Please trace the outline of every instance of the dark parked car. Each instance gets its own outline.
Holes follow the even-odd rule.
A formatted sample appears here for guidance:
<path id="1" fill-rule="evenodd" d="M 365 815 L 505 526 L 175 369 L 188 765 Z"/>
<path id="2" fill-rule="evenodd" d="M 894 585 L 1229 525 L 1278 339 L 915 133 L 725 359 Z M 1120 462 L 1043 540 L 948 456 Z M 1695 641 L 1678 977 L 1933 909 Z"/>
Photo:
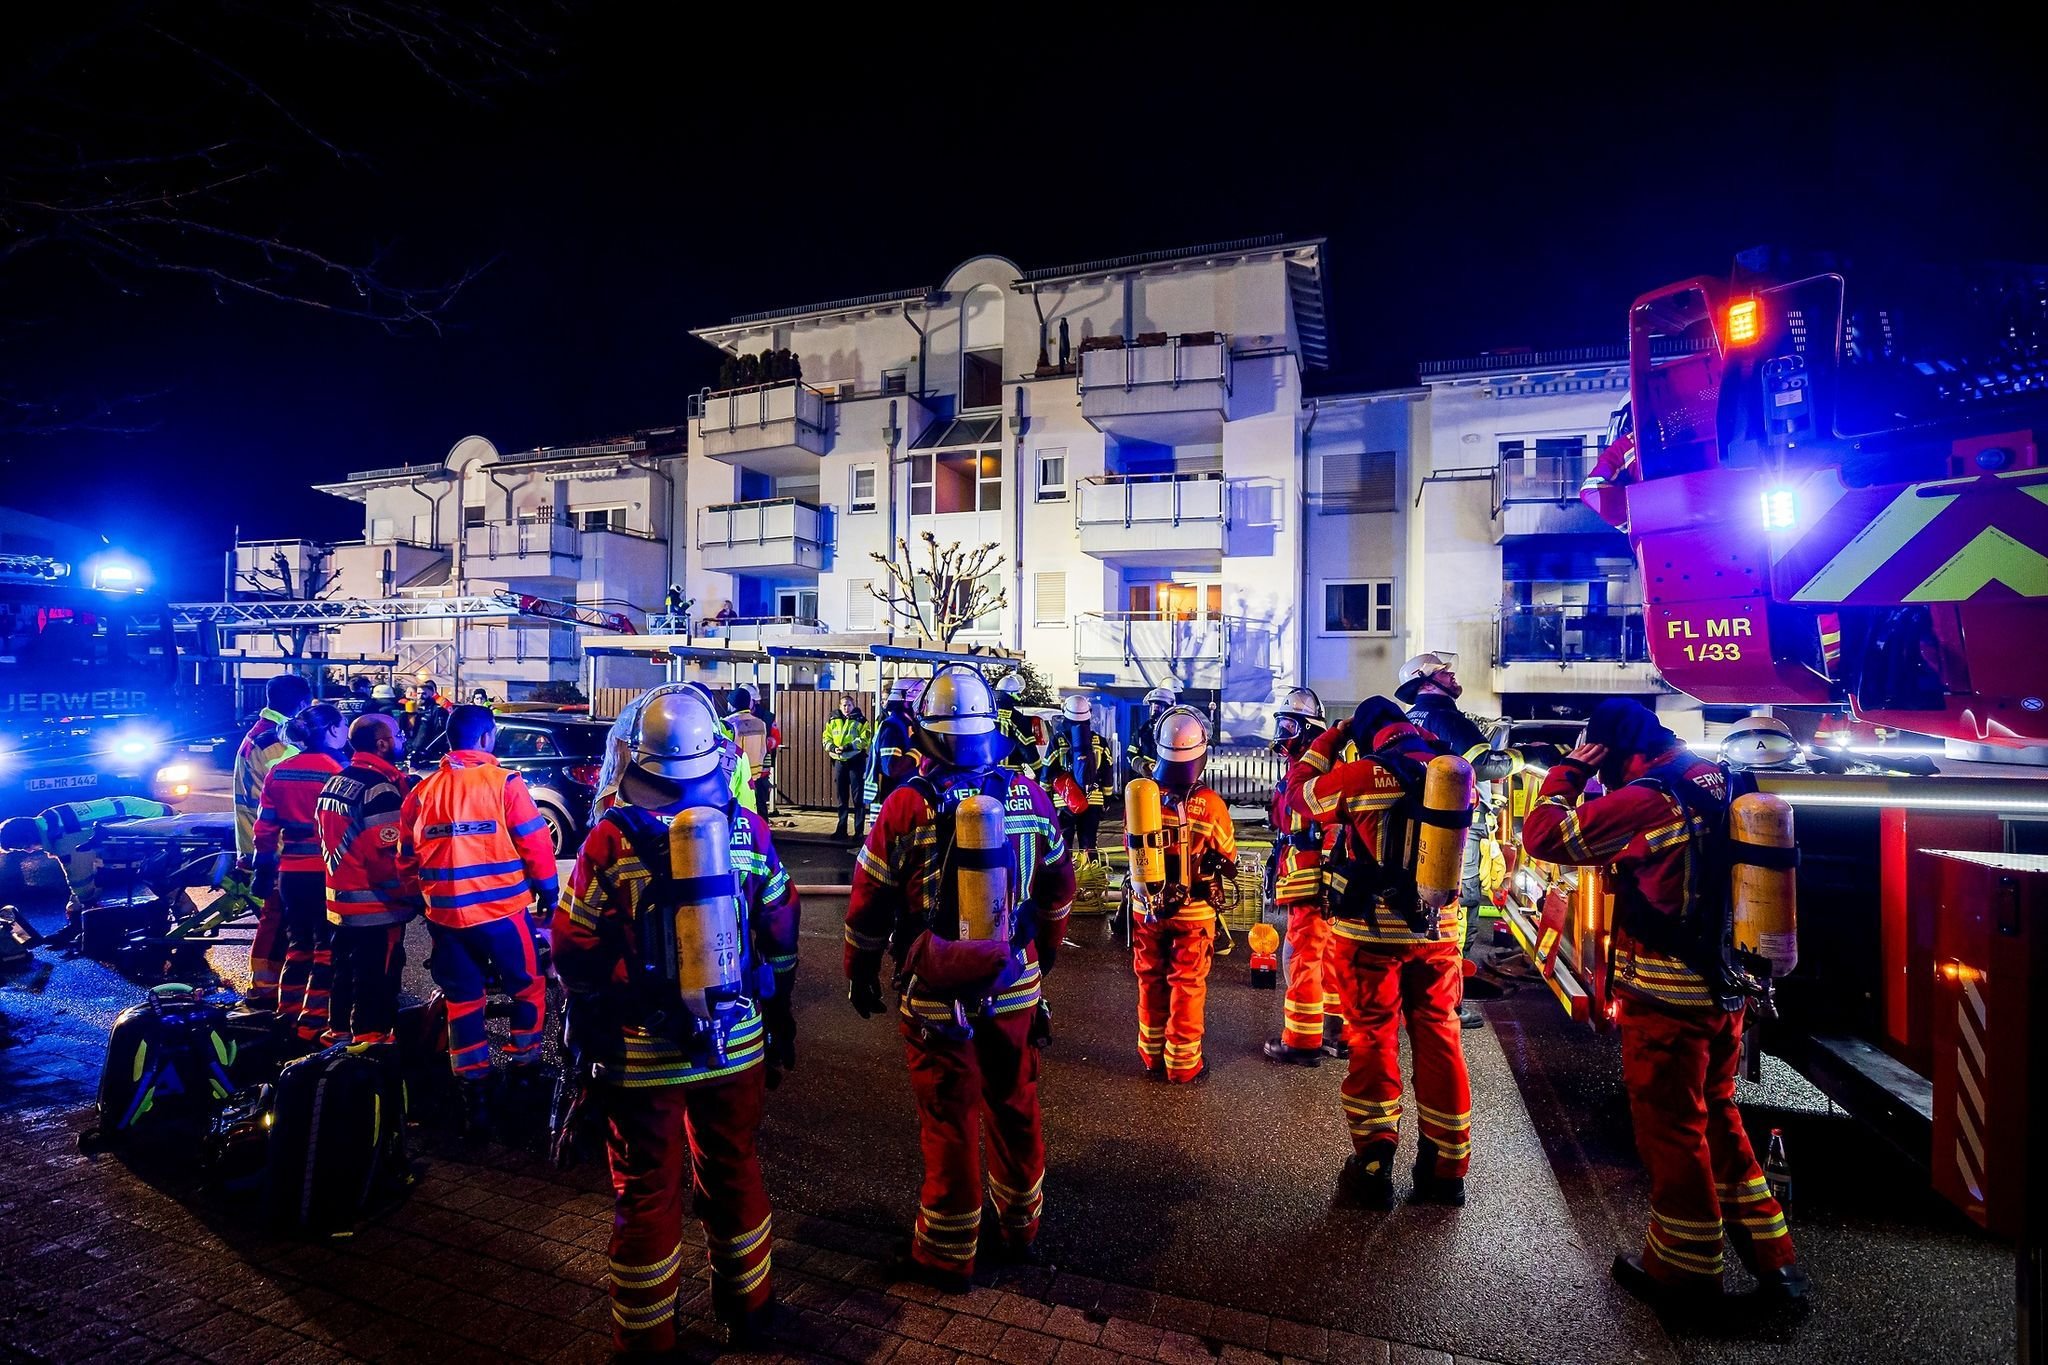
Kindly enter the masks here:
<path id="1" fill-rule="evenodd" d="M 500 765 L 523 774 L 541 814 L 550 826 L 558 857 L 573 857 L 588 829 L 609 724 L 576 716 L 552 716 L 541 712 L 499 717 L 494 754 Z M 431 770 L 448 751 L 445 733 L 409 755 L 410 766 L 420 772 Z"/>

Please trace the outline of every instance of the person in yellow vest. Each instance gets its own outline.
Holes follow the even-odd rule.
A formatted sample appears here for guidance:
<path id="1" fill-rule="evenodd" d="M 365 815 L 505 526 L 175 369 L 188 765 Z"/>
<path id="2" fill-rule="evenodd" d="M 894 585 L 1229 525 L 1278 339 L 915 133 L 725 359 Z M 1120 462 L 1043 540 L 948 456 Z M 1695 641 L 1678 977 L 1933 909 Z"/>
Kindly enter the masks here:
<path id="1" fill-rule="evenodd" d="M 266 705 L 240 745 L 233 769 L 233 803 L 236 825 L 238 865 L 245 876 L 253 878 L 255 859 L 255 829 L 260 814 L 262 789 L 271 769 L 299 750 L 285 734 L 291 719 L 312 702 L 311 689 L 305 679 L 295 674 L 278 674 L 266 682 Z M 274 892 L 262 899 L 250 949 L 251 986 L 242 1003 L 249 1010 L 275 1010 L 278 1004 L 285 957 L 284 910 L 281 896 Z"/>
<path id="2" fill-rule="evenodd" d="M 833 764 L 835 788 L 838 805 L 835 838 L 846 838 L 849 818 L 853 824 L 852 838 L 857 841 L 864 837 L 868 812 L 862 789 L 867 756 L 866 751 L 873 731 L 852 693 L 841 695 L 837 712 L 824 726 L 822 743 Z"/>

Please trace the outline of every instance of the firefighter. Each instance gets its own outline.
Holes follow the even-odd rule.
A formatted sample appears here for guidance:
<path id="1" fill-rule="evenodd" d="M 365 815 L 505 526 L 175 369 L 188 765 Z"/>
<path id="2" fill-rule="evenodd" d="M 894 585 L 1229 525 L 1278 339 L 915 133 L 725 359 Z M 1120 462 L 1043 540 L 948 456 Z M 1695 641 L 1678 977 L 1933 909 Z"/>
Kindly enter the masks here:
<path id="1" fill-rule="evenodd" d="M 1159 786 L 1166 843 L 1165 882 L 1156 889 L 1130 878 L 1126 883 L 1139 898 L 1132 906 L 1133 964 L 1138 983 L 1138 1052 L 1147 1077 L 1184 1085 L 1202 1081 L 1209 1071 L 1202 1054 L 1206 984 L 1212 960 L 1216 925 L 1216 888 L 1219 880 L 1236 876 L 1236 847 L 1233 823 L 1223 798 L 1200 782 L 1208 755 L 1209 733 L 1205 718 L 1189 707 L 1167 709 L 1154 726 L 1155 778 Z"/>
<path id="2" fill-rule="evenodd" d="M 1456 705 L 1463 691 L 1455 671 L 1455 654 L 1428 651 L 1405 661 L 1397 675 L 1396 698 L 1406 706 L 1407 721 L 1440 741 L 1471 763 L 1480 782 L 1492 781 L 1507 775 L 1512 761 L 1495 754 L 1479 726 Z M 1465 913 L 1465 931 L 1468 941 L 1483 900 L 1483 840 L 1475 834 L 1467 843 L 1459 890 Z M 1467 1029 L 1484 1027 L 1484 1017 L 1474 1004 L 1467 1002 L 1460 1004 L 1460 1025 Z M 1474 822 L 1477 830 L 1485 829 L 1486 813 L 1483 802 L 1475 805 Z"/>
<path id="3" fill-rule="evenodd" d="M 328 1033 L 323 1041 L 383 1044 L 394 1042 L 400 981 L 405 963 L 405 925 L 419 914 L 422 904 L 419 883 L 406 878 L 398 858 L 401 809 L 408 781 L 398 766 L 406 748 L 403 731 L 389 716 L 357 716 L 348 731 L 349 764 L 321 788 L 316 807 L 316 821 L 325 876 L 326 916 L 332 932 L 333 979 Z"/>
<path id="4" fill-rule="evenodd" d="M 264 782 L 258 821 L 254 831 L 255 861 L 253 891 L 266 900 L 274 895 L 283 902 L 285 954 L 277 1012 L 280 1020 L 291 1024 L 301 1045 L 316 1045 L 328 1029 L 332 965 L 332 938 L 327 916 L 325 879 L 317 826 L 317 801 L 328 779 L 341 771 L 341 761 L 347 754 L 347 722 L 336 706 L 318 702 L 302 711 L 290 724 L 290 734 L 299 751 L 272 767 Z"/>
<path id="5" fill-rule="evenodd" d="M 1324 851 L 1336 836 L 1336 824 L 1317 826 L 1289 808 L 1287 772 L 1275 784 L 1268 820 L 1275 836 L 1273 887 L 1274 904 L 1286 917 L 1286 977 L 1282 1033 L 1264 1043 L 1262 1053 L 1275 1063 L 1317 1066 L 1325 1055 L 1339 1060 L 1348 1055 L 1331 951 L 1332 944 L 1321 872 Z M 1322 702 L 1311 688 L 1291 689 L 1275 712 L 1274 751 L 1284 757 L 1289 770 L 1307 756 L 1314 741 L 1328 729 Z"/>
<path id="6" fill-rule="evenodd" d="M 663 684 L 641 694 L 625 705 L 607 732 L 605 760 L 600 767 L 597 795 L 593 803 L 593 819 L 600 817 L 616 801 L 618 784 L 630 762 L 633 740 L 642 710 L 656 699 L 684 690 L 696 692 L 716 718 L 720 709 L 709 688 L 701 682 L 694 680 L 683 684 Z M 731 730 L 722 718 L 717 723 L 722 742 L 731 754 L 730 770 L 735 798 L 748 809 L 754 809 L 755 798 L 750 765 Z"/>
<path id="7" fill-rule="evenodd" d="M 858 841 L 865 833 L 868 811 L 862 792 L 871 728 L 852 693 L 841 695 L 836 714 L 826 722 L 821 740 L 832 763 L 838 805 L 835 838 L 847 838 L 849 819 L 852 823 L 852 838 Z"/>
<path id="8" fill-rule="evenodd" d="M 495 977 L 513 998 L 507 1061 L 523 1082 L 539 1059 L 545 992 L 529 910 L 536 902 L 544 913 L 554 910 L 559 888 L 551 833 L 520 774 L 499 768 L 491 753 L 497 734 L 491 712 L 467 705 L 450 713 L 449 754 L 404 797 L 400 817 L 399 876 L 420 881 L 433 949 L 428 965 L 447 1002 L 451 1067 L 462 1087 L 465 1135 L 481 1139 L 487 1124 L 487 1086 L 492 1070 L 485 1021 L 486 981 Z"/>
<path id="9" fill-rule="evenodd" d="M 794 1062 L 793 979 L 797 961 L 799 905 L 764 819 L 737 804 L 730 783 L 730 754 L 714 710 L 700 693 L 681 688 L 656 698 L 640 712 L 631 764 L 621 778 L 620 799 L 585 839 L 553 926 L 557 970 L 569 992 L 569 1041 L 604 1113 L 616 1208 L 609 1254 L 615 1346 L 634 1355 L 674 1349 L 676 1298 L 689 1273 L 683 1263 L 682 1222 L 687 1205 L 703 1221 L 714 1310 L 740 1344 L 757 1339 L 771 1312 L 770 1209 L 755 1145 L 766 1089 Z M 707 881 L 721 883 L 699 921 L 729 908 L 737 952 L 723 961 L 713 935 L 687 940 L 675 928 L 650 939 L 650 925 L 671 925 Z M 725 859 L 699 844 L 683 856 L 713 859 L 680 868 L 672 856 L 671 822 L 679 816 L 726 837 Z M 697 996 L 682 993 L 680 958 L 696 979 L 726 982 Z"/>
<path id="10" fill-rule="evenodd" d="M 1043 1041 L 1042 973 L 1051 971 L 1075 890 L 1074 870 L 1044 790 L 1030 778 L 1000 771 L 1003 743 L 993 693 L 970 664 L 946 664 L 936 672 L 917 700 L 913 734 L 924 761 L 884 802 L 857 860 L 846 923 L 845 966 L 853 1008 L 865 1019 L 884 1008 L 880 972 L 885 948 L 895 957 L 899 1024 L 918 1110 L 925 1169 L 920 1204 L 902 1271 L 948 1292 L 965 1292 L 974 1266 L 983 1198 L 982 1139 L 989 1146 L 986 1178 L 1006 1256 L 1030 1260 L 1043 1204 L 1045 1159 L 1038 1092 L 1040 1060 L 1034 1041 Z M 963 802 L 991 796 L 1004 812 L 992 845 L 963 846 L 956 837 Z M 990 889 L 995 866 L 1003 867 L 1001 896 Z M 968 808 L 968 828 L 982 802 Z"/>
<path id="11" fill-rule="evenodd" d="M 232 778 L 239 869 L 244 877 L 253 876 L 255 851 L 254 836 L 264 782 L 271 768 L 297 751 L 284 732 L 291 719 L 311 702 L 311 690 L 305 679 L 295 674 L 278 674 L 265 683 L 265 706 L 237 749 Z M 284 913 L 282 901 L 274 894 L 263 897 L 250 947 L 251 986 L 242 1003 L 246 1010 L 277 1010 L 284 955 Z"/>
<path id="12" fill-rule="evenodd" d="M 894 683 L 872 738 L 863 790 L 865 803 L 870 810 L 877 812 L 890 793 L 904 780 L 916 772 L 918 764 L 910 727 L 911 710 L 922 691 L 924 680 L 916 678 L 900 678 Z"/>
<path id="13" fill-rule="evenodd" d="M 1323 856 L 1330 909 L 1330 952 L 1350 1059 L 1341 1094 L 1354 1149 L 1340 1176 L 1340 1191 L 1361 1207 L 1385 1210 L 1394 1204 L 1392 1173 L 1398 1147 L 1403 1085 L 1399 1061 L 1399 1032 L 1404 1020 L 1412 1046 L 1419 1135 L 1413 1174 L 1415 1199 L 1462 1206 L 1470 1156 L 1471 1095 L 1457 1014 L 1463 987 L 1461 952 L 1463 906 L 1454 895 L 1434 916 L 1419 910 L 1413 836 L 1422 793 L 1424 763 L 1441 747 L 1411 724 L 1380 722 L 1399 711 L 1380 698 L 1369 698 L 1353 715 L 1318 736 L 1288 772 L 1287 809 L 1308 822 L 1338 826 L 1339 838 Z M 1346 744 L 1355 742 L 1362 756 L 1340 761 Z"/>
<path id="14" fill-rule="evenodd" d="M 1064 837 L 1079 859 L 1094 860 L 1098 855 L 1098 838 L 1106 803 L 1115 782 L 1115 758 L 1109 742 L 1093 729 L 1093 700 L 1085 693 L 1074 693 L 1062 700 L 1062 719 L 1046 762 L 1047 784 L 1054 795 Z M 1069 807 L 1076 793 L 1083 806 L 1078 812 Z"/>
<path id="15" fill-rule="evenodd" d="M 1527 855 L 1561 864 L 1609 866 L 1614 900 L 1610 975 L 1622 1043 L 1623 1073 L 1639 1150 L 1651 1176 L 1651 1218 L 1641 1256 L 1620 1254 L 1612 1264 L 1615 1280 L 1657 1307 L 1707 1301 L 1721 1294 L 1725 1234 L 1767 1298 L 1803 1301 L 1808 1285 L 1778 1203 L 1770 1194 L 1734 1101 L 1746 996 L 1728 967 L 1730 932 L 1725 885 L 1700 872 L 1718 863 L 1713 844 L 1726 838 L 1726 776 L 1719 767 L 1696 757 L 1639 702 L 1618 697 L 1601 702 L 1590 717 L 1584 743 L 1551 768 L 1521 834 Z M 1597 776 L 1605 794 L 1581 801 L 1588 784 Z"/>
<path id="16" fill-rule="evenodd" d="M 999 730 L 1010 743 L 1001 765 L 1009 771 L 1038 777 L 1044 762 L 1044 755 L 1037 740 L 1037 725 L 1035 719 L 1020 710 L 1018 701 L 1025 689 L 1025 680 L 1021 671 L 1011 671 L 995 683 Z"/>
<path id="17" fill-rule="evenodd" d="M 170 805 L 140 797 L 120 796 L 51 806 L 35 816 L 15 817 L 0 823 L 0 849 L 19 852 L 46 851 L 60 863 L 67 887 L 66 926 L 52 942 L 68 942 L 77 937 L 82 911 L 98 906 L 101 892 L 96 879 L 103 861 L 97 849 L 102 825 L 126 820 L 165 817 L 176 813 Z"/>
<path id="18" fill-rule="evenodd" d="M 437 684 L 430 680 L 421 683 L 419 691 L 419 707 L 409 734 L 410 745 L 414 750 L 424 752 L 428 746 L 445 734 L 449 704 L 439 693 Z"/>
<path id="19" fill-rule="evenodd" d="M 1161 686 L 1150 689 L 1143 698 L 1145 714 L 1134 729 L 1125 751 L 1125 761 L 1130 777 L 1154 777 L 1158 761 L 1154 731 L 1160 719 L 1175 703 L 1175 693 L 1170 687 Z"/>
<path id="20" fill-rule="evenodd" d="M 777 750 L 780 744 L 780 733 L 773 714 L 764 701 L 757 701 L 749 688 L 741 686 L 730 689 L 727 698 L 729 711 L 724 720 L 728 729 L 737 736 L 741 728 L 733 723 L 736 718 L 749 717 L 761 725 L 763 737 L 760 763 L 752 766 L 751 787 L 753 800 L 751 808 L 764 816 L 772 815 L 773 775 Z"/>

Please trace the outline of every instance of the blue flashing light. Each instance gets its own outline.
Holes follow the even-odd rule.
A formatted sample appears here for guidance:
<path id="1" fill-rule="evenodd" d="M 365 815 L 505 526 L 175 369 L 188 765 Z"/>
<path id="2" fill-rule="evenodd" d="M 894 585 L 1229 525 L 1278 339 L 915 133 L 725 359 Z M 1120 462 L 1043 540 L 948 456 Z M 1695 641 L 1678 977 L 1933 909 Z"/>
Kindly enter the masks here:
<path id="1" fill-rule="evenodd" d="M 1788 530 L 1797 524 L 1797 503 L 1794 491 L 1786 487 L 1766 490 L 1761 497 L 1762 520 L 1766 530 L 1777 531 Z"/>

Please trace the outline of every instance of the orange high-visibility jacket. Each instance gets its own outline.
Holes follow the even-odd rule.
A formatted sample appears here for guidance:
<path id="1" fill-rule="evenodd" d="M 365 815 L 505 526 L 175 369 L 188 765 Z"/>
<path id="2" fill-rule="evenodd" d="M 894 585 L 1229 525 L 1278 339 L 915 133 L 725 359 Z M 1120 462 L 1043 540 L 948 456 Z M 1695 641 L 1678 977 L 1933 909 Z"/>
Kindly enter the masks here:
<path id="1" fill-rule="evenodd" d="M 560 888 L 551 835 L 521 775 L 501 769 L 490 754 L 477 750 L 457 750 L 443 758 L 438 768 L 406 795 L 401 809 L 399 858 L 400 880 L 419 879 L 429 921 L 450 928 L 464 928 L 521 913 L 538 897 L 544 912 L 553 911 Z"/>

